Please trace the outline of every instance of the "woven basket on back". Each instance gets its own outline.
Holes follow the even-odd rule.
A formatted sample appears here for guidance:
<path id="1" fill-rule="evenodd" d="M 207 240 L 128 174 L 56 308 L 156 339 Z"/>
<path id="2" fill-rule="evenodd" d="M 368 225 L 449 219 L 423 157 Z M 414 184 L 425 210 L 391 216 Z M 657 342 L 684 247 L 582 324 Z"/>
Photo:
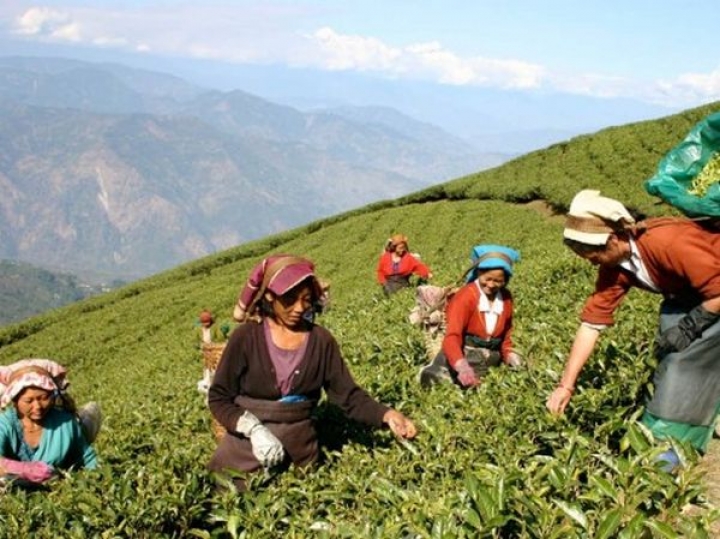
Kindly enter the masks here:
<path id="1" fill-rule="evenodd" d="M 216 369 L 226 345 L 226 342 L 220 343 L 203 343 L 202 349 L 204 368 L 214 372 Z M 226 433 L 226 429 L 213 417 L 211 417 L 213 435 L 219 442 Z"/>

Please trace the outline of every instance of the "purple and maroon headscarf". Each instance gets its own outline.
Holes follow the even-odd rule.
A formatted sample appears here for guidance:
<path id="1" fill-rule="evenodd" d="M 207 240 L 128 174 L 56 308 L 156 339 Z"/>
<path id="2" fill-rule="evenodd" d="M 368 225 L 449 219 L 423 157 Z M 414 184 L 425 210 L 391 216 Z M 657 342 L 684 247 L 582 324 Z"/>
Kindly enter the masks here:
<path id="1" fill-rule="evenodd" d="M 265 291 L 269 290 L 279 297 L 283 295 L 305 280 L 311 277 L 318 299 L 322 294 L 322 290 L 314 272 L 314 264 L 307 259 L 293 255 L 279 254 L 265 258 L 253 268 L 248 279 L 239 296 L 235 311 L 240 313 L 243 318 L 255 314 L 256 307 Z"/>

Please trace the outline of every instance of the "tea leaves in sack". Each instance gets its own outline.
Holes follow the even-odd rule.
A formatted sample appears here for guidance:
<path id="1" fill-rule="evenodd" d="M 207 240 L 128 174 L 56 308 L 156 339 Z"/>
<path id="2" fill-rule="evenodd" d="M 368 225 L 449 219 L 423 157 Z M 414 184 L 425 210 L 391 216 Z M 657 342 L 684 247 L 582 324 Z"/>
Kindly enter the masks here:
<path id="1" fill-rule="evenodd" d="M 720 217 L 720 176 L 717 163 L 720 150 L 720 112 L 710 115 L 696 125 L 679 144 L 669 151 L 659 164 L 655 176 L 645 181 L 644 186 L 649 194 L 657 196 L 689 217 Z"/>

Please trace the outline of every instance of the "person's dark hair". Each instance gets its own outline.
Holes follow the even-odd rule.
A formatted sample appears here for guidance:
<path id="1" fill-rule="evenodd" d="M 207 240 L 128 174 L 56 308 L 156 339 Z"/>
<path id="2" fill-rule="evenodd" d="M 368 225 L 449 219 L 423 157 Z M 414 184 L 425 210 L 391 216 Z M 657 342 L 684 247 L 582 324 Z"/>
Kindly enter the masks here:
<path id="1" fill-rule="evenodd" d="M 302 289 L 307 286 L 310 290 L 311 295 L 312 311 L 312 315 L 319 314 L 322 310 L 322 306 L 318 292 L 318 287 L 315 282 L 315 278 L 311 276 L 306 278 L 280 297 L 288 303 L 293 303 L 296 299 Z M 260 299 L 258 305 L 259 312 L 262 317 L 266 316 L 274 318 L 274 313 L 271 302 L 264 296 Z M 277 297 L 272 291 L 268 291 L 272 296 Z"/>
<path id="2" fill-rule="evenodd" d="M 582 254 L 586 254 L 598 252 L 606 250 L 607 244 L 599 245 L 591 245 L 567 238 L 564 238 L 563 241 L 564 245 L 571 249 L 574 252 Z"/>
<path id="3" fill-rule="evenodd" d="M 493 267 L 479 268 L 475 266 L 469 270 L 468 275 L 467 282 L 471 282 L 474 281 L 483 274 L 489 271 L 498 270 L 498 269 L 503 271 L 506 280 L 506 284 L 509 282 L 512 276 L 501 266 Z"/>

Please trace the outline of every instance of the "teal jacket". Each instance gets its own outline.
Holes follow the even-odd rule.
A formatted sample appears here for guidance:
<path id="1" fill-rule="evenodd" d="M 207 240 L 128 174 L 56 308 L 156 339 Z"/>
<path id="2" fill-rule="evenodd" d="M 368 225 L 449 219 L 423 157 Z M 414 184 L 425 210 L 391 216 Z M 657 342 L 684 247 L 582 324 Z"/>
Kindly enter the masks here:
<path id="1" fill-rule="evenodd" d="M 33 450 L 24 442 L 22 426 L 14 406 L 9 406 L 0 415 L 0 456 L 19 461 L 42 461 L 58 469 L 81 468 L 93 469 L 97 467 L 97 457 L 94 449 L 87 441 L 81 429 L 80 423 L 74 415 L 67 411 L 59 408 L 52 408 L 47 414 L 43 422 L 44 429 L 39 445 Z"/>

